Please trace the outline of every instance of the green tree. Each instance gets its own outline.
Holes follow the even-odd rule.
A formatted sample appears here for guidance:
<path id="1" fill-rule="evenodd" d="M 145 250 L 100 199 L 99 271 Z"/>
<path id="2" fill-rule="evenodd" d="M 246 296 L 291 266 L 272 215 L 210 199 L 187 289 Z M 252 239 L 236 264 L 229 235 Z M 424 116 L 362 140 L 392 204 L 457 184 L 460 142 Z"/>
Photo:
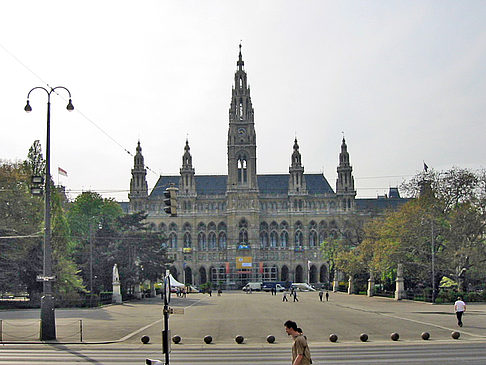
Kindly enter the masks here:
<path id="1" fill-rule="evenodd" d="M 80 271 L 72 258 L 70 247 L 72 247 L 69 226 L 62 203 L 64 201 L 62 192 L 55 190 L 53 192 L 53 199 L 51 200 L 52 222 L 52 239 L 51 239 L 53 250 L 53 272 L 57 279 L 53 288 L 61 298 L 70 299 L 76 299 L 84 289 L 82 278 L 78 275 Z"/>
<path id="2" fill-rule="evenodd" d="M 78 195 L 69 208 L 67 218 L 71 232 L 72 241 L 71 252 L 77 265 L 81 270 L 80 274 L 86 287 L 89 287 L 90 279 L 90 262 L 92 262 L 93 268 L 93 287 L 95 292 L 111 290 L 112 276 L 112 268 L 115 261 L 113 253 L 117 245 L 120 238 L 120 230 L 117 219 L 123 214 L 122 210 L 118 203 L 111 199 L 105 199 L 99 194 L 95 192 L 84 192 Z"/>
<path id="3" fill-rule="evenodd" d="M 42 234 L 43 208 L 42 199 L 30 195 L 30 174 L 21 163 L 12 163 L 4 161 L 0 163 L 0 238 L 0 291 L 27 291 L 34 297 L 36 292 L 40 292 L 41 286 L 36 281 L 36 276 L 42 272 Z"/>

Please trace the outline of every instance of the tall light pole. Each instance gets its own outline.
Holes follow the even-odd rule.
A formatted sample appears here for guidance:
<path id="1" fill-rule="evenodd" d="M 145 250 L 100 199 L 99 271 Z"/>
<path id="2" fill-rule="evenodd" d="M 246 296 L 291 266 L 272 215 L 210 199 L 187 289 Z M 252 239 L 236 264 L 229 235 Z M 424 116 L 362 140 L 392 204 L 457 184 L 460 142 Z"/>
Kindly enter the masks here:
<path id="1" fill-rule="evenodd" d="M 69 97 L 69 101 L 66 109 L 70 111 L 74 110 L 71 99 L 71 94 L 69 90 L 62 86 L 57 86 L 49 90 L 43 87 L 35 87 L 29 91 L 27 98 L 27 102 L 24 108 L 25 112 L 31 112 L 32 109 L 29 103 L 29 99 L 31 92 L 38 89 L 46 91 L 47 97 L 47 115 L 46 160 L 45 183 L 45 224 L 43 254 L 43 274 L 38 280 L 43 282 L 43 295 L 41 299 L 41 319 L 40 340 L 56 340 L 56 332 L 54 306 L 54 299 L 52 293 L 52 283 L 54 279 L 52 272 L 52 255 L 51 238 L 50 189 L 51 185 L 50 164 L 50 98 L 52 93 L 57 89 L 62 89 L 68 92 Z"/>

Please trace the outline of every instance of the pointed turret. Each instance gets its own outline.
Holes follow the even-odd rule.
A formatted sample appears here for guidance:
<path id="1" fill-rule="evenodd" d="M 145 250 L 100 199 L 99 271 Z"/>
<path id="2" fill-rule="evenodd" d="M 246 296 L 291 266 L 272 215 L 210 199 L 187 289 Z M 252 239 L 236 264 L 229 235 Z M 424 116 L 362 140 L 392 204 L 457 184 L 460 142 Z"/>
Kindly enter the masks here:
<path id="1" fill-rule="evenodd" d="M 302 194 L 307 194 L 306 184 L 304 176 L 304 168 L 301 162 L 301 155 L 299 151 L 299 146 L 296 137 L 294 141 L 293 152 L 291 158 L 291 165 L 289 169 L 290 176 L 289 179 L 289 195 Z"/>
<path id="2" fill-rule="evenodd" d="M 132 176 L 130 184 L 130 191 L 129 195 L 130 205 L 130 212 L 136 212 L 146 210 L 147 206 L 148 192 L 148 188 L 146 178 L 147 171 L 144 164 L 144 158 L 142 154 L 142 149 L 139 140 L 136 149 L 136 154 L 134 157 L 134 166 L 131 172 Z"/>
<path id="3" fill-rule="evenodd" d="M 232 90 L 232 97 L 229 112 L 228 151 L 228 182 L 227 180 L 228 191 L 244 190 L 251 191 L 258 191 L 256 173 L 256 135 L 254 125 L 254 112 L 250 95 L 250 89 L 247 83 L 247 75 L 243 67 L 244 63 L 241 52 L 241 43 L 234 80 L 234 86 Z"/>
<path id="4" fill-rule="evenodd" d="M 180 179 L 179 190 L 178 195 L 185 196 L 183 195 L 191 196 L 195 196 L 196 192 L 195 179 L 195 170 L 192 165 L 192 157 L 190 153 L 190 149 L 189 144 L 186 138 L 186 144 L 184 148 L 184 153 L 182 159 L 182 167 L 180 170 L 181 177 Z"/>
<path id="5" fill-rule="evenodd" d="M 356 192 L 354 188 L 354 179 L 352 175 L 352 166 L 350 165 L 349 154 L 347 151 L 347 147 L 346 142 L 343 136 L 341 147 L 341 151 L 339 155 L 339 165 L 337 168 L 338 177 L 336 183 L 336 193 L 340 198 L 340 205 L 343 210 L 348 210 L 353 209 L 354 205 L 354 199 L 356 195 Z"/>

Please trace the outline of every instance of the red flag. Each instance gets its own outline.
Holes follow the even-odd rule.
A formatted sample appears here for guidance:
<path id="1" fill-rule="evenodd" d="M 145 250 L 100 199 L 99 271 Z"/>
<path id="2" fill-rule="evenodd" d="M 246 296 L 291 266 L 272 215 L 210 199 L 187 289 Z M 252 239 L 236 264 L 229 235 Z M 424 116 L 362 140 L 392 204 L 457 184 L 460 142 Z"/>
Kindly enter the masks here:
<path id="1" fill-rule="evenodd" d="M 230 272 L 230 263 L 228 262 L 226 262 L 226 274 L 229 274 Z"/>
<path id="2" fill-rule="evenodd" d="M 58 174 L 66 177 L 68 176 L 67 172 L 63 169 L 59 167 L 58 168 Z"/>
<path id="3" fill-rule="evenodd" d="M 264 271 L 263 262 L 260 262 L 259 265 L 259 273 L 262 274 L 263 274 Z"/>

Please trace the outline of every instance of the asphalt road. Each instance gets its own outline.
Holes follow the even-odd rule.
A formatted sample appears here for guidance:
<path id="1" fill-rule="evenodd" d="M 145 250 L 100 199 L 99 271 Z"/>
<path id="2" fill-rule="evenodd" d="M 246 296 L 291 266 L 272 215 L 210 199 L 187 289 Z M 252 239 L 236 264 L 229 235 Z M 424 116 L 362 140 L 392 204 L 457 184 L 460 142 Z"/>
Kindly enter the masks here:
<path id="1" fill-rule="evenodd" d="M 486 363 L 486 348 L 483 343 L 474 342 L 470 343 L 461 342 L 436 344 L 435 343 L 404 344 L 396 343 L 385 345 L 359 344 L 351 345 L 316 346 L 312 348 L 313 364 L 464 364 L 477 365 Z M 142 365 L 147 358 L 156 359 L 164 359 L 157 346 L 149 345 L 110 344 L 105 345 L 0 345 L 0 364 L 5 365 L 34 364 L 51 364 L 62 365 L 82 363 L 93 364 Z M 223 347 L 212 346 L 174 349 L 170 357 L 170 364 L 197 364 L 201 365 L 218 364 L 230 364 L 234 365 L 253 364 L 266 364 L 271 365 L 290 364 L 290 347 L 270 346 L 257 347 L 246 346 L 242 347 L 229 346 Z"/>
<path id="2" fill-rule="evenodd" d="M 210 334 L 215 345 L 236 345 L 233 338 L 238 334 L 245 337 L 245 346 L 263 345 L 268 334 L 274 335 L 278 344 L 288 345 L 290 341 L 283 329 L 283 322 L 289 319 L 295 320 L 303 330 L 311 345 L 329 344 L 329 334 L 334 333 L 339 336 L 338 344 L 360 344 L 359 335 L 367 332 L 370 344 L 391 343 L 390 334 L 397 331 L 400 337 L 399 343 L 422 342 L 420 335 L 424 330 L 431 334 L 430 342 L 451 341 L 451 332 L 458 329 L 461 333 L 460 342 L 486 340 L 486 304 L 470 304 L 464 318 L 464 327 L 459 329 L 456 324 L 451 305 L 436 305 L 407 301 L 396 301 L 386 298 L 358 296 L 339 293 L 331 293 L 329 302 L 320 302 L 316 292 L 299 293 L 299 302 L 282 302 L 282 295 L 273 296 L 269 293 L 246 294 L 239 292 L 224 292 L 222 296 L 202 294 L 192 294 L 185 298 L 173 298 L 170 306 L 186 308 L 184 315 L 170 315 L 170 326 L 172 335 L 177 334 L 182 337 L 182 343 L 173 347 L 178 348 L 203 344 L 203 336 Z M 83 327 L 83 342 L 105 342 L 116 341 L 132 344 L 139 344 L 141 335 L 148 335 L 154 344 L 161 343 L 162 315 L 162 303 L 159 298 L 139 301 L 93 309 L 56 309 L 56 321 L 58 342 L 80 342 L 80 319 Z M 39 326 L 39 310 L 19 311 L 0 311 L 3 331 L 3 342 L 37 341 Z"/>

